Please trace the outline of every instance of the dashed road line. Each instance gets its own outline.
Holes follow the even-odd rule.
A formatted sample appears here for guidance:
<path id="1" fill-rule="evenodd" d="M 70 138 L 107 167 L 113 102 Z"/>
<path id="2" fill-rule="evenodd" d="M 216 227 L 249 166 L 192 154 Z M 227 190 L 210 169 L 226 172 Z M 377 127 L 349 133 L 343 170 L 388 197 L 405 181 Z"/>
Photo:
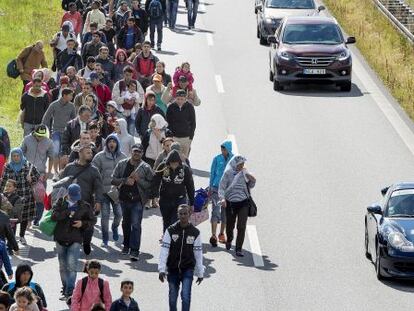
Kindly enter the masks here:
<path id="1" fill-rule="evenodd" d="M 213 46 L 214 44 L 213 35 L 210 33 L 206 33 L 206 35 L 208 46 Z"/>
<path id="2" fill-rule="evenodd" d="M 255 225 L 247 225 L 247 232 L 250 244 L 251 251 L 255 267 L 263 267 L 264 265 L 263 257 L 259 241 L 257 232 L 256 227 Z"/>
<path id="3" fill-rule="evenodd" d="M 223 93 L 225 92 L 224 89 L 223 83 L 221 75 L 215 75 L 216 86 L 217 88 L 218 93 Z"/>

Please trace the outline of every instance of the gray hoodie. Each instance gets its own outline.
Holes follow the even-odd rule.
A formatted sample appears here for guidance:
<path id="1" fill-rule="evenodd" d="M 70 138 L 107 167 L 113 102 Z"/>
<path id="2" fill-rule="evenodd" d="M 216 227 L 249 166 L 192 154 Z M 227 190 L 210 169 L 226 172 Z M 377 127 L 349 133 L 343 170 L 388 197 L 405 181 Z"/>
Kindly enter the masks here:
<path id="1" fill-rule="evenodd" d="M 75 107 L 73 103 L 68 103 L 64 104 L 62 98 L 57 100 L 50 104 L 48 108 L 43 117 L 42 122 L 45 125 L 54 132 L 58 132 L 63 133 L 68 122 L 76 117 L 75 111 Z"/>
<path id="2" fill-rule="evenodd" d="M 40 174 L 44 174 L 46 171 L 46 164 L 48 158 L 53 159 L 53 144 L 52 140 L 46 137 L 43 138 L 39 141 L 34 137 L 32 133 L 26 136 L 25 136 L 21 145 L 21 148 L 27 160 L 36 167 Z"/>

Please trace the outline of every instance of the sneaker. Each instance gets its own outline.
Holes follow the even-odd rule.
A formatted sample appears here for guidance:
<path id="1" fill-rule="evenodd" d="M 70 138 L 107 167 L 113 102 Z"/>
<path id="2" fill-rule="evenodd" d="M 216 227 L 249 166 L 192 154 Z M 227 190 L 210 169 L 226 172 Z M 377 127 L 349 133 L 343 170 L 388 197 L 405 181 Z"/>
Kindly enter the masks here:
<path id="1" fill-rule="evenodd" d="M 39 222 L 38 221 L 34 221 L 33 223 L 33 227 L 38 227 L 39 226 Z"/>
<path id="2" fill-rule="evenodd" d="M 218 239 L 219 243 L 225 244 L 227 241 L 224 233 L 220 233 L 218 237 Z"/>
<path id="3" fill-rule="evenodd" d="M 161 51 L 161 47 L 160 44 L 157 48 L 157 51 Z"/>
<path id="4" fill-rule="evenodd" d="M 83 243 L 83 248 L 85 255 L 90 255 L 91 251 L 91 247 L 90 243 Z"/>
<path id="5" fill-rule="evenodd" d="M 27 245 L 27 242 L 25 238 L 24 237 L 20 237 L 20 241 L 23 245 Z"/>
<path id="6" fill-rule="evenodd" d="M 212 247 L 216 247 L 218 246 L 217 241 L 217 239 L 215 235 L 212 235 L 210 239 L 210 245 L 211 243 Z"/>
<path id="7" fill-rule="evenodd" d="M 231 248 L 231 242 L 226 242 L 225 246 L 227 250 L 230 250 Z"/>
<path id="8" fill-rule="evenodd" d="M 113 240 L 116 241 L 120 240 L 119 239 L 118 227 L 117 229 L 117 227 L 112 227 L 113 236 Z"/>
<path id="9" fill-rule="evenodd" d="M 236 256 L 239 257 L 244 257 L 244 255 L 242 251 L 243 250 L 237 250 L 236 252 Z"/>
<path id="10" fill-rule="evenodd" d="M 151 48 L 154 48 L 155 46 L 155 44 L 153 43 L 151 43 Z"/>
<path id="11" fill-rule="evenodd" d="M 130 251 L 129 247 L 124 247 L 121 252 L 122 255 L 128 255 Z"/>
<path id="12" fill-rule="evenodd" d="M 69 296 L 65 294 L 61 294 L 63 295 L 58 299 L 61 301 L 67 301 L 68 297 Z"/>
<path id="13" fill-rule="evenodd" d="M 107 248 L 108 246 L 108 241 L 103 241 L 100 246 L 102 248 Z"/>
<path id="14" fill-rule="evenodd" d="M 130 254 L 130 260 L 133 261 L 138 261 L 139 259 L 139 251 L 131 251 Z"/>

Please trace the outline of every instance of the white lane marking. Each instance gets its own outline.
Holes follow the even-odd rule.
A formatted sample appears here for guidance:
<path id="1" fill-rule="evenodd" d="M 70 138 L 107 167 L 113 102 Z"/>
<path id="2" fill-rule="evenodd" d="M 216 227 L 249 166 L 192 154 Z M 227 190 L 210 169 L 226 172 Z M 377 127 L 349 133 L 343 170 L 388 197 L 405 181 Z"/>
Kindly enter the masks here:
<path id="1" fill-rule="evenodd" d="M 204 3 L 200 3 L 198 9 L 199 12 L 204 12 L 205 13 L 206 12 L 206 8 Z"/>
<path id="2" fill-rule="evenodd" d="M 235 135 L 232 134 L 228 134 L 227 139 L 232 142 L 232 146 L 233 154 L 239 154 L 239 151 L 237 143 L 235 136 Z"/>
<path id="3" fill-rule="evenodd" d="M 221 75 L 215 75 L 216 86 L 217 88 L 218 93 L 224 93 L 224 90 L 223 83 Z"/>
<path id="4" fill-rule="evenodd" d="M 258 237 L 256 227 L 255 225 L 247 225 L 247 232 L 249 239 L 251 251 L 253 258 L 254 265 L 257 267 L 263 267 L 264 265 L 263 257 Z"/>
<path id="5" fill-rule="evenodd" d="M 206 33 L 206 35 L 208 46 L 212 46 L 214 45 L 213 36 L 211 33 Z"/>
<path id="6" fill-rule="evenodd" d="M 371 96 L 377 105 L 386 117 L 408 148 L 414 156 L 414 135 L 412 131 L 402 119 L 393 106 L 383 94 L 379 88 L 363 67 L 360 61 L 356 57 L 353 60 L 356 66 L 353 67 L 354 70 L 364 86 Z"/>

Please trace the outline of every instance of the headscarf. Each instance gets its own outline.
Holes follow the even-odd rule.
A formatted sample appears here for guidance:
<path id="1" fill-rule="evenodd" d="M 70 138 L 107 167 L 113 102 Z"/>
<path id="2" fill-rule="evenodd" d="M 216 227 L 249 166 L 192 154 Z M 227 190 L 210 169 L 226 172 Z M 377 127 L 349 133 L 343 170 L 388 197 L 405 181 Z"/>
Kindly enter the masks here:
<path id="1" fill-rule="evenodd" d="M 27 162 L 26 158 L 25 157 L 21 148 L 13 148 L 10 153 L 10 157 L 9 164 L 15 173 L 19 173 Z M 20 155 L 20 161 L 18 162 L 14 162 L 12 158 L 12 155 L 16 153 Z"/>
<path id="2" fill-rule="evenodd" d="M 155 128 L 160 130 L 164 129 L 168 127 L 168 123 L 164 118 L 162 115 L 158 114 L 154 114 L 151 118 L 150 122 L 148 126 L 150 129 L 151 127 L 151 123 L 154 122 L 155 124 Z"/>
<path id="3" fill-rule="evenodd" d="M 226 166 L 225 171 L 225 172 L 230 170 L 234 172 L 232 173 L 237 173 L 236 168 L 239 164 L 244 163 L 247 161 L 246 158 L 240 155 L 234 155 L 230 160 Z"/>

